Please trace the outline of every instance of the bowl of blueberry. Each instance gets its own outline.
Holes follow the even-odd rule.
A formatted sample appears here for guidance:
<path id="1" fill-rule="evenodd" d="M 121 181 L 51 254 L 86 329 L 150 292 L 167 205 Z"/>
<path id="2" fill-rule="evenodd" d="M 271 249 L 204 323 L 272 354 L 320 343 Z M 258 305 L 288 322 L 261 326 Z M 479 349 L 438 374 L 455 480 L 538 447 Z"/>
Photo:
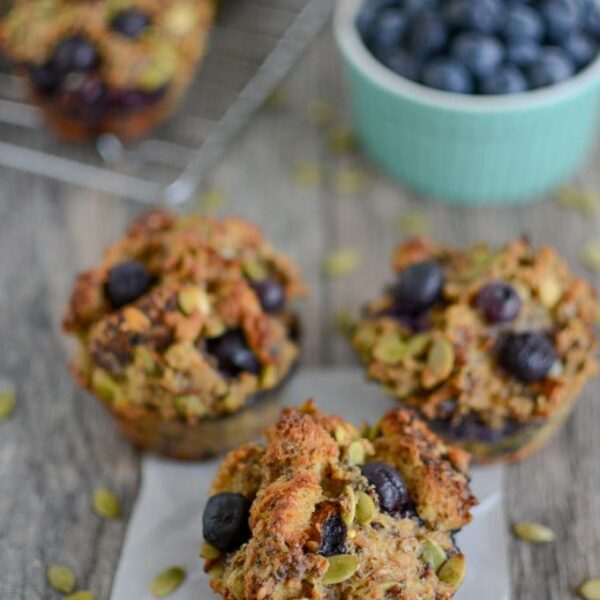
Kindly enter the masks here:
<path id="1" fill-rule="evenodd" d="M 420 194 L 449 202 L 471 205 L 520 203 L 544 196 L 565 182 L 583 165 L 595 140 L 600 94 L 600 5 L 597 0 L 344 0 L 339 3 L 335 21 L 336 37 L 349 78 L 355 127 L 369 156 L 384 170 Z"/>

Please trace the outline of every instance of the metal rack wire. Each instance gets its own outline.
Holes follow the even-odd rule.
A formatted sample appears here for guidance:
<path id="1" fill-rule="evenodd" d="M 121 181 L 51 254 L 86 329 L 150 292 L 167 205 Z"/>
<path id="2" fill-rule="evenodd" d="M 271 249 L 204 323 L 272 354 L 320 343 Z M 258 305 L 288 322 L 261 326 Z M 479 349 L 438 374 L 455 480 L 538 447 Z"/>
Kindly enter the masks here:
<path id="1" fill-rule="evenodd" d="M 6 64 L 0 63 L 0 164 L 16 169 L 103 191 L 145 203 L 179 204 L 188 200 L 200 186 L 208 168 L 213 165 L 229 143 L 270 95 L 311 41 L 328 21 L 335 0 L 229 0 L 224 6 L 213 33 L 211 48 L 179 114 L 168 123 L 156 130 L 151 137 L 134 145 L 123 145 L 115 136 L 102 136 L 93 144 L 85 145 L 60 142 L 43 130 L 42 119 L 36 108 L 24 100 L 18 78 L 10 73 Z"/>

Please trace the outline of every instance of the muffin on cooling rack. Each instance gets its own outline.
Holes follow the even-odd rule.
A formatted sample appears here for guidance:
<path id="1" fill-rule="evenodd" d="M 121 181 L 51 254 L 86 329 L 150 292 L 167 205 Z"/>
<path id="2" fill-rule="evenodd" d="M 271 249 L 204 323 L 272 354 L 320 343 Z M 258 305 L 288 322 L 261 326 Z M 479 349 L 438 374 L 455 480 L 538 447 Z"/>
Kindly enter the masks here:
<path id="1" fill-rule="evenodd" d="M 394 254 L 393 265 L 398 277 L 380 298 L 369 306 L 353 334 L 353 344 L 366 365 L 368 377 L 380 383 L 387 392 L 419 410 L 433 429 L 451 442 L 465 448 L 481 461 L 521 459 L 542 445 L 565 421 L 585 383 L 597 369 L 597 340 L 595 325 L 598 315 L 596 296 L 590 285 L 573 275 L 555 251 L 547 246 L 536 251 L 525 241 L 516 241 L 497 251 L 481 244 L 463 252 L 422 238 L 401 245 Z"/>
<path id="2" fill-rule="evenodd" d="M 298 323 L 289 303 L 305 291 L 292 261 L 274 251 L 256 227 L 236 218 L 221 220 L 198 216 L 176 217 L 158 210 L 134 222 L 125 238 L 109 249 L 101 266 L 79 275 L 64 320 L 64 329 L 78 338 L 80 348 L 72 369 L 79 382 L 94 393 L 110 411 L 122 432 L 140 447 L 177 458 L 190 459 L 213 455 L 250 440 L 277 417 L 277 391 L 290 376 L 298 359 Z"/>
<path id="3" fill-rule="evenodd" d="M 344 420 L 321 413 L 311 401 L 299 409 L 286 408 L 276 424 L 266 432 L 266 446 L 250 443 L 228 454 L 218 472 L 203 517 L 205 544 L 201 551 L 213 590 L 226 599 L 291 599 L 338 600 L 400 598 L 407 600 L 447 600 L 453 597 L 465 576 L 465 560 L 455 544 L 453 533 L 471 521 L 470 509 L 477 503 L 468 488 L 468 454 L 443 444 L 411 410 L 403 409 L 387 414 L 366 438 Z"/>
<path id="4" fill-rule="evenodd" d="M 108 132 L 125 139 L 139 137 L 170 116 L 177 107 L 192 78 L 204 53 L 214 10 L 214 0 L 45 0 L 16 0 L 12 8 L 0 23 L 0 46 L 27 80 L 29 90 L 35 102 L 40 106 L 52 127 L 62 136 L 71 139 L 84 139 Z"/>

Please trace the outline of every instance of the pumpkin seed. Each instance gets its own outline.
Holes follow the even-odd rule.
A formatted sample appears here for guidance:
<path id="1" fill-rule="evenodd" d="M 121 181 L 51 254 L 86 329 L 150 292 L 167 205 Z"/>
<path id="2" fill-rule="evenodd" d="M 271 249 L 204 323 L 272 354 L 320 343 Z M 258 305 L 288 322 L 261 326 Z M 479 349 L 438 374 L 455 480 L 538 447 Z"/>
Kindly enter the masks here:
<path id="1" fill-rule="evenodd" d="M 207 571 L 208 575 L 212 578 L 220 578 L 223 576 L 225 569 L 224 565 L 221 563 L 217 563 Z"/>
<path id="2" fill-rule="evenodd" d="M 447 555 L 441 545 L 432 538 L 427 538 L 423 543 L 423 547 L 421 557 L 422 560 L 427 563 L 437 572 L 440 568 L 447 560 Z"/>
<path id="3" fill-rule="evenodd" d="M 354 491 L 350 486 L 345 486 L 341 500 L 341 509 L 340 514 L 343 522 L 348 526 L 352 524 L 355 518 L 357 500 Z"/>
<path id="4" fill-rule="evenodd" d="M 342 277 L 347 276 L 355 272 L 360 267 L 361 259 L 359 253 L 353 249 L 341 249 L 332 253 L 326 258 L 323 264 L 323 269 L 325 273 L 331 277 Z"/>
<path id="5" fill-rule="evenodd" d="M 157 369 L 156 363 L 149 349 L 143 346 L 137 346 L 134 350 L 134 360 L 140 363 L 143 367 L 148 373 L 155 373 Z"/>
<path id="6" fill-rule="evenodd" d="M 333 185 L 335 192 L 342 195 L 350 194 L 354 194 L 364 189 L 368 182 L 368 176 L 360 168 L 347 168 L 341 170 L 335 174 Z"/>
<path id="7" fill-rule="evenodd" d="M 156 44 L 156 47 L 149 57 L 148 65 L 143 71 L 138 82 L 139 87 L 146 91 L 153 91 L 167 84 L 172 78 L 176 72 L 177 68 L 177 55 L 175 50 L 170 45 L 166 44 Z"/>
<path id="8" fill-rule="evenodd" d="M 47 571 L 47 579 L 53 589 L 61 593 L 66 594 L 73 592 L 75 585 L 75 576 L 72 570 L 67 566 L 59 564 L 52 564 Z"/>
<path id="9" fill-rule="evenodd" d="M 337 425 L 334 430 L 334 438 L 338 444 L 344 444 L 348 442 L 349 438 L 349 434 L 346 429 L 343 425 Z"/>
<path id="10" fill-rule="evenodd" d="M 116 495 L 109 490 L 104 488 L 100 488 L 95 491 L 93 497 L 93 506 L 96 513 L 101 517 L 105 519 L 118 519 L 121 515 L 121 510 L 120 503 Z"/>
<path id="11" fill-rule="evenodd" d="M 68 595 L 64 597 L 63 600 L 95 600 L 95 596 L 93 595 L 91 591 L 85 590 L 81 590 Z"/>
<path id="12" fill-rule="evenodd" d="M 336 555 L 328 558 L 329 566 L 323 577 L 322 581 L 324 585 L 334 585 L 342 582 L 353 576 L 358 569 L 359 565 L 358 558 L 352 555 Z"/>
<path id="13" fill-rule="evenodd" d="M 442 381 L 450 375 L 454 366 L 455 358 L 454 348 L 446 339 L 435 339 L 428 353 L 427 364 L 429 370 L 436 381 Z"/>
<path id="14" fill-rule="evenodd" d="M 254 281 L 260 281 L 264 279 L 268 276 L 267 272 L 264 266 L 257 260 L 247 260 L 243 265 L 243 270 L 245 275 Z"/>
<path id="15" fill-rule="evenodd" d="M 519 539 L 533 543 L 548 543 L 554 541 L 555 535 L 553 531 L 548 527 L 542 524 L 533 522 L 522 522 L 514 525 L 513 532 Z"/>
<path id="16" fill-rule="evenodd" d="M 150 588 L 150 592 L 156 597 L 165 597 L 173 593 L 175 590 L 179 588 L 186 578 L 186 572 L 184 568 L 179 566 L 175 566 L 167 569 L 158 575 L 156 577 L 152 582 Z"/>
<path id="17" fill-rule="evenodd" d="M 547 308 L 553 308 L 559 300 L 562 294 L 562 288 L 556 278 L 552 277 L 547 277 L 542 280 L 539 286 L 539 294 L 542 304 Z"/>
<path id="18" fill-rule="evenodd" d="M 400 216 L 398 220 L 398 227 L 401 233 L 412 236 L 421 235 L 427 232 L 430 228 L 430 223 L 428 217 L 422 213 L 412 212 L 414 213 L 405 213 Z"/>
<path id="19" fill-rule="evenodd" d="M 373 519 L 377 512 L 376 506 L 370 495 L 363 491 L 362 491 L 357 494 L 356 515 L 356 521 L 361 525 L 368 525 Z"/>
<path id="20" fill-rule="evenodd" d="M 261 389 L 269 389 L 274 388 L 278 381 L 278 373 L 277 368 L 273 365 L 268 365 L 263 368 L 260 377 L 260 385 Z"/>
<path id="21" fill-rule="evenodd" d="M 431 336 L 427 334 L 423 333 L 424 334 L 418 334 L 408 339 L 406 343 L 406 357 L 417 357 L 424 353 L 428 346 L 431 341 Z"/>
<path id="22" fill-rule="evenodd" d="M 596 213 L 599 207 L 598 197 L 591 192 L 571 186 L 567 186 L 559 191 L 557 198 L 559 204 L 564 207 L 581 212 L 588 215 L 592 215 Z"/>
<path id="23" fill-rule="evenodd" d="M 372 327 L 368 327 L 363 326 L 358 329 L 353 337 L 352 342 L 359 352 L 369 352 L 374 345 L 377 338 L 377 334 L 376 330 Z"/>
<path id="24" fill-rule="evenodd" d="M 107 372 L 101 369 L 95 369 L 92 375 L 92 387 L 94 391 L 99 397 L 107 402 L 111 403 L 118 397 L 120 390 L 119 384 L 109 376 Z"/>
<path id="25" fill-rule="evenodd" d="M 357 144 L 357 138 L 352 130 L 343 128 L 335 128 L 328 134 L 328 144 L 329 148 L 333 153 L 341 155 L 348 154 L 356 148 Z"/>
<path id="26" fill-rule="evenodd" d="M 585 600 L 600 600 L 600 579 L 597 578 L 588 580 L 582 583 L 578 590 L 578 594 Z"/>
<path id="27" fill-rule="evenodd" d="M 191 315 L 197 311 L 206 316 L 210 311 L 210 303 L 207 294 L 196 285 L 187 285 L 179 291 L 178 298 L 179 305 L 184 314 Z"/>
<path id="28" fill-rule="evenodd" d="M 396 582 L 385 582 L 380 585 L 381 590 L 385 592 L 389 591 L 391 589 L 397 585 L 399 584 Z"/>
<path id="29" fill-rule="evenodd" d="M 4 390 L 0 392 L 0 422 L 7 420 L 13 413 L 15 409 L 16 405 L 16 396 L 14 390 Z"/>
<path id="30" fill-rule="evenodd" d="M 213 560 L 219 558 L 221 554 L 220 550 L 213 546 L 209 542 L 205 542 L 201 548 L 199 554 L 200 557 L 209 560 Z"/>
<path id="31" fill-rule="evenodd" d="M 339 311 L 334 314 L 333 321 L 333 325 L 338 332 L 344 335 L 350 335 L 354 329 L 356 323 L 353 315 L 348 311 Z"/>
<path id="32" fill-rule="evenodd" d="M 441 567 L 438 572 L 438 578 L 443 582 L 455 589 L 457 589 L 463 582 L 466 572 L 466 565 L 464 556 L 460 555 L 456 555 L 447 560 Z"/>
<path id="33" fill-rule="evenodd" d="M 585 266 L 589 269 L 593 271 L 600 271 L 600 241 L 591 241 L 586 244 L 583 249 L 581 255 L 581 259 Z"/>
<path id="34" fill-rule="evenodd" d="M 393 365 L 402 361 L 406 355 L 406 345 L 397 334 L 393 334 L 384 336 L 378 341 L 373 349 L 373 354 L 374 358 L 385 365 Z"/>
<path id="35" fill-rule="evenodd" d="M 321 185 L 323 178 L 323 171 L 317 163 L 307 162 L 300 162 L 295 165 L 294 172 L 294 180 L 297 185 L 306 188 L 316 188 Z"/>
<path id="36" fill-rule="evenodd" d="M 204 213 L 214 213 L 219 210 L 225 201 L 226 195 L 223 189 L 215 187 L 205 190 L 198 199 L 199 210 Z"/>
<path id="37" fill-rule="evenodd" d="M 348 451 L 348 457 L 350 465 L 361 465 L 365 462 L 366 452 L 364 445 L 361 441 L 355 441 L 350 444 Z"/>

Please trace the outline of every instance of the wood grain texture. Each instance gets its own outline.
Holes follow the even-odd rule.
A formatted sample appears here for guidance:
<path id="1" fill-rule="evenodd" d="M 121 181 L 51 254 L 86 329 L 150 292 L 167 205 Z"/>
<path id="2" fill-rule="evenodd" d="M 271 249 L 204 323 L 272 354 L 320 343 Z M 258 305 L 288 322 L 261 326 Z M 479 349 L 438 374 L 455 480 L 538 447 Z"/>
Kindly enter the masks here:
<path id="1" fill-rule="evenodd" d="M 140 458 L 117 435 L 105 414 L 88 396 L 75 388 L 66 367 L 70 347 L 59 332 L 59 322 L 75 272 L 98 261 L 103 248 L 123 232 L 128 220 L 142 208 L 102 195 L 0 170 L 0 373 L 17 382 L 19 403 L 14 419 L 0 426 L 0 597 L 4 600 L 33 600 L 55 598 L 45 582 L 46 565 L 62 561 L 75 569 L 80 586 L 92 589 L 100 600 L 107 600 L 127 521 L 104 523 L 90 510 L 90 496 L 95 486 L 107 486 L 119 494 L 127 514 L 136 498 Z M 224 189 L 227 199 L 221 212 L 247 217 L 261 225 L 276 245 L 296 258 L 313 293 L 301 310 L 305 329 L 305 365 L 357 364 L 349 346 L 332 324 L 333 315 L 340 310 L 355 312 L 390 277 L 389 254 L 400 236 L 395 222 L 403 211 L 419 211 L 429 218 L 433 237 L 461 245 L 482 239 L 498 244 L 527 231 L 535 243 L 552 242 L 580 270 L 577 259 L 583 241 L 599 236 L 598 219 L 567 212 L 551 201 L 524 208 L 473 210 L 450 208 L 414 197 L 378 173 L 360 156 L 336 156 L 327 150 L 326 130 L 307 116 L 313 102 L 323 100 L 336 110 L 331 126 L 348 124 L 343 78 L 329 33 L 323 36 L 285 84 L 283 106 L 263 110 L 214 172 L 212 184 Z M 596 428 L 600 422 L 599 383 L 594 381 L 580 401 L 573 418 L 550 446 L 527 462 L 509 469 L 507 502 L 510 521 L 539 520 L 553 527 L 558 537 L 556 544 L 536 548 L 514 540 L 510 545 L 515 600 L 566 600 L 584 577 L 600 574 L 600 439 Z M 364 264 L 354 275 L 334 281 L 321 274 L 322 258 L 338 248 L 358 249 Z M 298 161 L 313 162 L 323 167 L 323 183 L 311 188 L 294 184 L 293 172 Z M 357 193 L 338 193 L 336 179 L 350 168 L 368 173 L 368 183 Z M 583 185 L 599 191 L 600 179 L 593 164 L 581 179 Z"/>

